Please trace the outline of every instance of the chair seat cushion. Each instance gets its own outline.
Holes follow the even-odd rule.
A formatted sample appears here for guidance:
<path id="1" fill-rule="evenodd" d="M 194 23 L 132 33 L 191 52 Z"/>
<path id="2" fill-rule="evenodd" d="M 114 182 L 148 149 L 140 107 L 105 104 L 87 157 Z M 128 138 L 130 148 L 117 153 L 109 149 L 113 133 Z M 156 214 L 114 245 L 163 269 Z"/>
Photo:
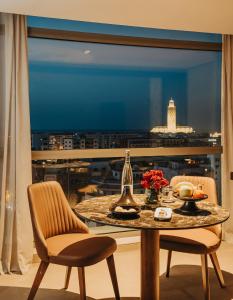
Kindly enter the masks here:
<path id="1" fill-rule="evenodd" d="M 160 247 L 163 249 L 171 250 L 175 251 L 192 253 L 199 254 L 204 254 L 213 252 L 217 250 L 220 245 L 221 241 L 217 235 L 211 231 L 207 229 L 202 228 L 198 229 L 178 230 L 160 230 Z"/>
<path id="2" fill-rule="evenodd" d="M 109 237 L 105 236 L 97 236 L 89 234 L 81 233 L 73 233 L 69 234 L 64 234 L 51 237 L 46 240 L 47 244 L 49 259 L 51 263 L 59 264 L 69 266 L 74 266 L 81 267 L 91 265 L 96 263 L 108 257 L 113 254 L 117 247 L 115 240 Z"/>

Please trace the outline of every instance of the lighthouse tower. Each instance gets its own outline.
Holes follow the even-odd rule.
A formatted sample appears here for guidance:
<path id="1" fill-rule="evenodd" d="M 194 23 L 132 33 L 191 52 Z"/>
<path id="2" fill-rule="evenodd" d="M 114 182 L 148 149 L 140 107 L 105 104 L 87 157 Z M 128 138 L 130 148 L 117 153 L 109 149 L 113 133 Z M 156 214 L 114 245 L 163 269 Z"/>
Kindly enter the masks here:
<path id="1" fill-rule="evenodd" d="M 169 101 L 167 113 L 167 128 L 168 132 L 175 133 L 176 131 L 176 107 L 173 99 L 171 98 Z"/>

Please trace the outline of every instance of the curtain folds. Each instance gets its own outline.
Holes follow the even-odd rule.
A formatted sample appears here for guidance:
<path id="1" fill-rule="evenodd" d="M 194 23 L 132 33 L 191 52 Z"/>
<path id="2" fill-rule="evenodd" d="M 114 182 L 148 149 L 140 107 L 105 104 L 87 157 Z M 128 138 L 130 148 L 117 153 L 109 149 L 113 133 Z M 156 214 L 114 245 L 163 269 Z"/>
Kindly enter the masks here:
<path id="1" fill-rule="evenodd" d="M 224 35 L 223 38 L 222 66 L 222 110 L 221 114 L 222 124 L 222 143 L 223 147 L 222 172 L 222 199 L 223 204 L 230 212 L 231 216 L 233 215 L 233 177 L 231 180 L 231 172 L 233 172 L 233 35 Z M 224 224 L 224 239 L 229 242 L 233 243 L 233 218 L 231 217 L 229 221 Z"/>
<path id="2" fill-rule="evenodd" d="M 17 15 L 7 14 L 0 14 L 0 74 L 0 123 L 0 198 L 0 272 L 8 273 L 12 272 L 25 273 L 31 261 L 33 252 L 33 241 L 27 197 L 27 187 L 31 182 L 31 153 L 30 130 L 29 105 L 28 63 L 27 52 L 27 34 L 26 17 Z"/>

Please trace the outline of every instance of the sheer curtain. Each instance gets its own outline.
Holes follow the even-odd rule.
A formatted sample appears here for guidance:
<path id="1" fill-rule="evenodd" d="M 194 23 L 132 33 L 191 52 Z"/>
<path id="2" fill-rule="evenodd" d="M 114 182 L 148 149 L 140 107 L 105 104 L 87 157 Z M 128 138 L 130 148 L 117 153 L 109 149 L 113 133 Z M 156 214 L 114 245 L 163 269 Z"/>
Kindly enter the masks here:
<path id="1" fill-rule="evenodd" d="M 222 137 L 223 150 L 222 171 L 222 188 L 223 204 L 226 208 L 230 210 L 231 216 L 233 215 L 233 177 L 231 180 L 231 172 L 233 172 L 233 36 L 229 35 L 224 35 L 223 37 L 222 72 Z M 229 242 L 233 242 L 233 218 L 231 217 L 230 220 L 224 224 L 224 239 Z"/>
<path id="2" fill-rule="evenodd" d="M 27 43 L 27 33 L 26 18 L 23 16 L 8 14 L 0 14 L 0 271 L 5 273 L 16 272 L 22 273 L 26 272 L 31 261 L 33 249 L 33 241 L 27 197 L 27 187 L 31 182 L 31 153 L 30 132 L 28 78 Z"/>

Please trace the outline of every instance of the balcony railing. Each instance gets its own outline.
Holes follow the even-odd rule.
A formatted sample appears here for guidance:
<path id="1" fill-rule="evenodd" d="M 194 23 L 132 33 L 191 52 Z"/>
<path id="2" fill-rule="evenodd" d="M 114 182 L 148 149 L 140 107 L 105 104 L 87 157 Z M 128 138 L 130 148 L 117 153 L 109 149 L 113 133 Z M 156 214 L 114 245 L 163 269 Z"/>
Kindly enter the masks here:
<path id="1" fill-rule="evenodd" d="M 98 158 L 121 157 L 125 157 L 125 149 L 119 148 L 117 149 L 90 149 L 80 150 L 59 150 L 53 151 L 55 150 L 41 151 L 32 151 L 32 159 L 35 160 L 58 159 L 75 159 L 80 158 L 78 159 L 89 158 Z M 169 147 L 147 148 L 130 148 L 131 156 L 136 157 L 141 156 L 145 157 L 146 156 L 179 156 L 190 155 L 213 154 L 222 154 L 222 146 L 217 146 L 215 147 Z"/>

